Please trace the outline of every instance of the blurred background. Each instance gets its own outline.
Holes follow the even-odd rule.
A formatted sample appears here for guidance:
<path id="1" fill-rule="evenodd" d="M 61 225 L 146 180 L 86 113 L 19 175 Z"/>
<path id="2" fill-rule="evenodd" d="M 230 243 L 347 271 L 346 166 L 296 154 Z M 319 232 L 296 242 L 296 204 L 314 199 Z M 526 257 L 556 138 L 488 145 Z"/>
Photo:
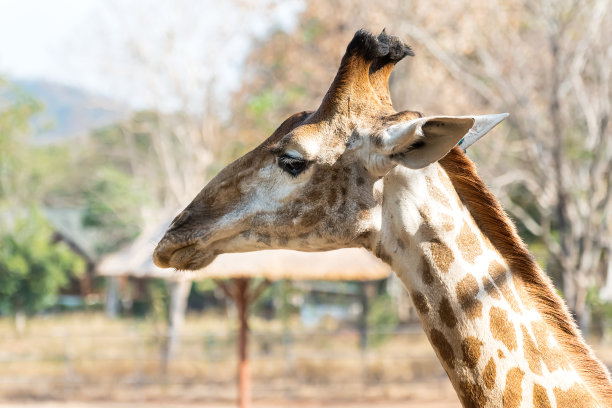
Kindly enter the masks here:
<path id="1" fill-rule="evenodd" d="M 134 2 L 95 0 L 0 0 L 0 405 L 11 406 L 192 406 L 235 406 L 240 325 L 246 311 L 250 312 L 248 344 L 254 406 L 386 406 L 459 407 L 458 399 L 421 330 L 407 294 L 394 278 L 355 280 L 268 279 L 264 269 L 245 277 L 199 275 L 195 280 L 153 270 L 149 259 L 161 230 L 224 165 L 256 146 L 293 112 L 316 108 L 336 72 L 343 51 L 357 29 L 383 30 L 404 39 L 417 54 L 397 65 L 390 82 L 395 109 L 452 115 L 511 112 L 509 119 L 468 151 L 486 182 L 501 200 L 538 261 L 550 275 L 596 352 L 609 367 L 612 363 L 612 109 L 612 3 L 607 0 L 478 0 L 474 1 L 268 0 L 145 0 Z M 240 289 L 250 288 L 251 303 L 240 301 Z"/>

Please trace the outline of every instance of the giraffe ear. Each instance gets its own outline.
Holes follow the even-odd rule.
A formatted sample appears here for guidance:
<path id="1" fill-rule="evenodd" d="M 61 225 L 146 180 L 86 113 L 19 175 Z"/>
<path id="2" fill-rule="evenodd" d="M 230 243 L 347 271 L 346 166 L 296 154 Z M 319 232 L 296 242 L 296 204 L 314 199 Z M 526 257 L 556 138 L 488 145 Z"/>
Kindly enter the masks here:
<path id="1" fill-rule="evenodd" d="M 421 118 L 393 125 L 386 129 L 383 135 L 383 144 L 387 154 L 392 161 L 413 169 L 422 168 L 441 159 L 455 146 L 461 142 L 461 147 L 465 149 L 489 131 L 509 114 L 498 114 L 496 115 L 468 116 L 438 116 Z"/>

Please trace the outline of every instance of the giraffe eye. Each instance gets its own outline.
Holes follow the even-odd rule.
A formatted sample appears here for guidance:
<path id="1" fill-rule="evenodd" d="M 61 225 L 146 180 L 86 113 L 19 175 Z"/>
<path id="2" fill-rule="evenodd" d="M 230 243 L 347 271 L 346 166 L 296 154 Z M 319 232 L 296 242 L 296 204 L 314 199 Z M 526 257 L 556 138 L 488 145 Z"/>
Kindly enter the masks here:
<path id="1" fill-rule="evenodd" d="M 297 158 L 284 154 L 278 157 L 278 164 L 280 168 L 294 177 L 298 175 L 306 169 L 308 162 L 300 158 Z"/>

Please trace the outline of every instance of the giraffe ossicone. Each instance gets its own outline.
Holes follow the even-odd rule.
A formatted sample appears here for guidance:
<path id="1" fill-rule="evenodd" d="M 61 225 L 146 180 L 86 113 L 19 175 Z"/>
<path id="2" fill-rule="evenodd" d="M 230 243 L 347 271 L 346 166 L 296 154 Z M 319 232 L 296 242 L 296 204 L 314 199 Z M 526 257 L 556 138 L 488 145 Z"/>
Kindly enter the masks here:
<path id="1" fill-rule="evenodd" d="M 276 248 L 318 251 L 349 247 L 365 247 L 393 267 L 411 295 L 425 330 L 464 407 L 612 407 L 612 387 L 607 369 L 584 342 L 563 301 L 556 293 L 549 278 L 538 268 L 498 201 L 478 177 L 473 164 L 457 145 L 464 149 L 500 122 L 507 114 L 484 116 L 435 116 L 423 118 L 419 112 L 393 110 L 387 82 L 394 65 L 413 51 L 399 39 L 383 32 L 378 36 L 359 30 L 348 46 L 335 78 L 317 111 L 293 114 L 262 144 L 221 171 L 175 219 L 153 253 L 157 266 L 196 270 L 209 264 L 218 254 Z"/>

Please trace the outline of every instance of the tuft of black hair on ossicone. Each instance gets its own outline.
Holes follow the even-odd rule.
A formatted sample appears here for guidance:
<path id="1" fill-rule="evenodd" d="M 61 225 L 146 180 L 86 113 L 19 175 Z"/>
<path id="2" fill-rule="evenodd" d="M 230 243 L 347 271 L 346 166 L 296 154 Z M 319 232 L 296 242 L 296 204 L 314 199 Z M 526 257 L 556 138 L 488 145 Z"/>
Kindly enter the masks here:
<path id="1" fill-rule="evenodd" d="M 415 56 L 411 48 L 396 36 L 392 36 L 387 34 L 385 29 L 377 36 L 363 29 L 359 29 L 355 34 L 353 38 L 347 47 L 347 55 L 361 56 L 364 60 L 373 63 L 369 71 L 373 72 L 390 63 L 396 63 L 407 56 Z"/>
<path id="2" fill-rule="evenodd" d="M 370 73 L 374 72 L 390 63 L 394 64 L 401 60 L 407 56 L 413 56 L 415 55 L 411 48 L 396 36 L 392 36 L 387 34 L 384 28 L 377 38 L 379 42 L 386 44 L 388 48 L 388 52 L 384 55 L 374 60 L 370 68 Z"/>
<path id="3" fill-rule="evenodd" d="M 383 29 L 377 38 L 379 42 L 383 43 L 388 44 L 389 50 L 387 56 L 389 59 L 389 61 L 397 62 L 407 56 L 413 56 L 415 55 L 411 47 L 404 43 L 402 40 L 395 36 L 391 36 L 386 33 L 386 29 Z"/>
<path id="4" fill-rule="evenodd" d="M 359 56 L 368 61 L 373 61 L 378 58 L 385 56 L 389 53 L 389 47 L 388 43 L 379 41 L 378 38 L 371 33 L 364 29 L 360 29 L 355 34 L 353 38 L 347 46 L 346 54 L 349 55 Z"/>

